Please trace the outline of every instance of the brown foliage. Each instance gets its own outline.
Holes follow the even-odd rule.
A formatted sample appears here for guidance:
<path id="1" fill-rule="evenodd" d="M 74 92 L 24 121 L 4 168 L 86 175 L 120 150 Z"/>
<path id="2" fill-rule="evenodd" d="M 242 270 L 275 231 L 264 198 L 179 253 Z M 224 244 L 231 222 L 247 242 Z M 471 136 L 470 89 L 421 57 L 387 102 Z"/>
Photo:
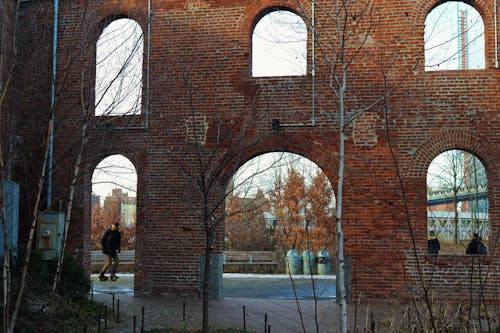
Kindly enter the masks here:
<path id="1" fill-rule="evenodd" d="M 275 183 L 275 187 L 272 196 L 273 208 L 278 220 L 278 226 L 275 234 L 280 243 L 286 250 L 290 249 L 294 249 L 300 252 L 307 249 L 314 251 L 325 249 L 332 253 L 334 248 L 335 232 L 335 227 L 334 212 L 332 206 L 333 191 L 325 175 L 320 172 L 315 176 L 311 185 L 306 185 L 304 178 L 296 169 L 290 168 L 286 179 L 278 178 Z"/>
<path id="2" fill-rule="evenodd" d="M 276 177 L 270 201 L 260 188 L 254 198 L 240 197 L 229 194 L 226 203 L 225 250 L 275 250 L 277 243 L 280 249 L 294 249 L 300 252 L 307 249 L 314 251 L 325 249 L 333 254 L 335 247 L 335 216 L 332 201 L 334 194 L 325 174 L 321 172 L 315 175 L 310 185 L 306 185 L 304 177 L 296 170 L 292 168 L 288 171 L 288 178 Z M 265 212 L 273 214 L 277 220 L 277 225 L 266 224 L 264 216 Z"/>
<path id="3" fill-rule="evenodd" d="M 264 212 L 268 210 L 269 204 L 268 199 L 264 196 L 263 191 L 259 190 L 254 198 L 243 198 L 229 194 L 226 204 L 226 210 L 227 214 L 225 230 L 225 250 L 274 250 L 274 242 L 273 229 L 266 226 L 266 222 L 264 218 Z"/>
<path id="4" fill-rule="evenodd" d="M 105 206 L 100 206 L 100 204 L 96 204 L 92 209 L 91 228 L 91 250 L 101 250 L 101 238 L 105 231 L 110 228 L 111 224 L 118 222 L 120 223 L 121 241 L 121 250 L 131 250 L 135 249 L 135 233 L 136 227 L 135 223 L 127 225 L 123 222 L 123 219 L 120 215 L 118 202 L 106 202 Z"/>

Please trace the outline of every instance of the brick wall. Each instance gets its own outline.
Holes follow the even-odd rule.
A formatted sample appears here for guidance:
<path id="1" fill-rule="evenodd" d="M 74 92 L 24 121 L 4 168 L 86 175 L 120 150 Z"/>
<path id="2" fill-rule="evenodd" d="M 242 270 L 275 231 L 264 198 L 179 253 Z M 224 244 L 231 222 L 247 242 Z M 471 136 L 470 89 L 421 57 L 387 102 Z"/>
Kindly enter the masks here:
<path id="1" fill-rule="evenodd" d="M 271 119 L 280 119 L 281 124 L 309 123 L 311 113 L 311 76 L 260 78 L 251 78 L 251 30 L 257 15 L 270 6 L 285 6 L 300 13 L 302 8 L 294 1 L 189 0 L 191 1 L 152 1 L 150 111 L 148 115 L 93 120 L 89 147 L 85 153 L 83 177 L 79 181 L 70 234 L 70 248 L 89 268 L 90 198 L 90 179 L 94 167 L 106 156 L 118 153 L 130 158 L 138 173 L 136 273 L 135 290 L 140 295 L 194 295 L 198 292 L 199 258 L 204 248 L 204 233 L 198 218 L 185 202 L 200 207 L 199 195 L 189 184 L 188 171 L 196 172 L 197 153 L 190 141 L 196 136 L 185 121 L 194 113 L 207 154 L 216 150 L 220 134 L 229 131 L 227 125 L 239 119 L 247 119 L 244 136 L 228 145 L 228 150 L 240 147 L 244 151 L 233 163 L 213 167 L 225 168 L 210 198 L 217 199 L 236 166 L 259 154 L 283 150 L 304 155 L 322 168 L 336 189 L 338 157 L 338 104 L 329 86 L 328 68 L 320 58 L 333 55 L 325 48 L 318 50 L 316 74 L 316 126 L 271 130 Z M 471 272 L 477 272 L 478 262 L 467 256 L 440 256 L 437 260 L 427 257 L 426 172 L 431 160 L 445 150 L 456 148 L 467 150 L 479 157 L 487 169 L 491 229 L 490 254 L 480 260 L 481 269 L 485 271 L 485 295 L 488 300 L 496 300 L 500 281 L 498 246 L 500 213 L 499 202 L 500 175 L 498 170 L 500 134 L 499 69 L 494 68 L 493 5 L 491 1 L 475 1 L 484 18 L 486 70 L 425 72 L 423 68 L 423 28 L 426 14 L 438 1 L 378 1 L 369 40 L 349 68 L 346 104 L 349 110 L 359 110 L 381 97 L 383 92 L 380 58 L 390 86 L 400 85 L 387 100 L 388 121 L 386 125 L 382 104 L 377 104 L 347 127 L 346 176 L 344 183 L 344 223 L 346 254 L 352 258 L 354 296 L 398 298 L 420 288 L 418 269 L 431 288 L 452 298 L 467 298 L 469 286 L 476 291 L 479 285 L 469 283 Z M 86 103 L 93 104 L 93 44 L 107 19 L 126 15 L 137 20 L 147 32 L 147 1 L 93 2 L 86 11 L 78 1 L 66 1 L 61 8 L 59 56 L 59 88 L 56 122 L 56 155 L 55 186 L 58 199 L 64 202 L 81 121 L 80 96 Z M 29 220 L 30 203 L 39 170 L 48 113 L 48 86 L 50 82 L 51 2 L 39 1 L 22 3 L 20 47 L 21 65 L 16 73 L 15 107 L 19 116 L 18 130 L 24 141 L 16 167 L 16 178 L 25 184 L 23 223 Z M 323 12 L 317 11 L 318 33 L 324 41 L 334 27 Z M 389 144 L 393 149 L 405 190 L 401 189 Z M 352 37 L 362 41 L 366 32 L 362 24 Z M 219 227 L 215 253 L 221 253 L 222 227 Z M 310 14 L 310 0 L 301 4 Z M 415 238 L 416 249 L 412 247 L 411 229 Z M 187 77 L 190 83 L 189 95 L 186 86 Z M 327 3 L 319 0 L 318 9 Z M 79 84 L 84 74 L 84 86 Z M 389 142 L 385 130 L 389 129 Z"/>

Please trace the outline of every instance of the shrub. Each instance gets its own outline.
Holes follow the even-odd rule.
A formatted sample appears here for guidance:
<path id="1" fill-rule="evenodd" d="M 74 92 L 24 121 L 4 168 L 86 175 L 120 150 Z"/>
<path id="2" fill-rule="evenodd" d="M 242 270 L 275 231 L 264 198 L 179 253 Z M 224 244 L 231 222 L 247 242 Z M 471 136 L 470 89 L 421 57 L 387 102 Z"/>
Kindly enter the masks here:
<path id="1" fill-rule="evenodd" d="M 98 313 L 102 311 L 102 306 L 89 301 L 88 296 L 90 289 L 90 281 L 83 268 L 72 256 L 66 254 L 60 282 L 56 295 L 52 293 L 53 280 L 57 265 L 57 261 L 43 260 L 39 252 L 34 250 L 30 260 L 23 299 L 19 312 L 16 331 L 23 332 L 65 332 L 82 331 L 87 322 L 89 328 L 96 323 Z M 24 253 L 19 253 L 18 257 L 12 257 L 11 265 L 12 279 L 12 289 L 13 293 L 11 301 L 13 307 L 19 286 L 24 257 Z"/>

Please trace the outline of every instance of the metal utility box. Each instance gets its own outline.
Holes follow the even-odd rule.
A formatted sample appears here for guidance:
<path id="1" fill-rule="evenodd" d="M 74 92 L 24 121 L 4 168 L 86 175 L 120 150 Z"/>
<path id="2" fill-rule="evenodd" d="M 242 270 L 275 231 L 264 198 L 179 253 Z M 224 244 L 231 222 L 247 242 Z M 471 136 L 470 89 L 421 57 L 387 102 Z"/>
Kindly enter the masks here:
<path id="1" fill-rule="evenodd" d="M 18 244 L 19 203 L 19 185 L 11 180 L 6 180 L 4 184 L 6 213 L 7 229 L 7 238 L 9 249 L 15 256 Z M 4 241 L 3 232 L 0 232 L 0 255 L 3 256 L 4 246 Z"/>
<path id="2" fill-rule="evenodd" d="M 60 254 L 60 247 L 62 238 L 62 234 L 64 230 L 64 213 L 60 212 L 47 212 L 39 215 L 37 238 L 37 244 L 38 248 L 41 252 L 42 258 L 48 260 L 55 260 Z"/>

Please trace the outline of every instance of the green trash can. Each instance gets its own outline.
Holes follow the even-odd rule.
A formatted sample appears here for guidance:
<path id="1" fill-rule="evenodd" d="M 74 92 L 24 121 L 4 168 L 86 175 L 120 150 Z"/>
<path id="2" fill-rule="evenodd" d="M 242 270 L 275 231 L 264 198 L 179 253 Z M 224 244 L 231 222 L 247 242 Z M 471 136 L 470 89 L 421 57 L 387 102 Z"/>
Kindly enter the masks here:
<path id="1" fill-rule="evenodd" d="M 297 251 L 295 250 L 289 250 L 286 255 L 286 273 L 294 275 L 295 274 L 299 274 L 299 270 L 300 258 Z"/>
<path id="2" fill-rule="evenodd" d="M 314 274 L 314 256 L 313 252 L 308 250 L 304 250 L 302 253 L 302 265 L 303 271 L 302 269 L 303 274 L 308 275 Z"/>

